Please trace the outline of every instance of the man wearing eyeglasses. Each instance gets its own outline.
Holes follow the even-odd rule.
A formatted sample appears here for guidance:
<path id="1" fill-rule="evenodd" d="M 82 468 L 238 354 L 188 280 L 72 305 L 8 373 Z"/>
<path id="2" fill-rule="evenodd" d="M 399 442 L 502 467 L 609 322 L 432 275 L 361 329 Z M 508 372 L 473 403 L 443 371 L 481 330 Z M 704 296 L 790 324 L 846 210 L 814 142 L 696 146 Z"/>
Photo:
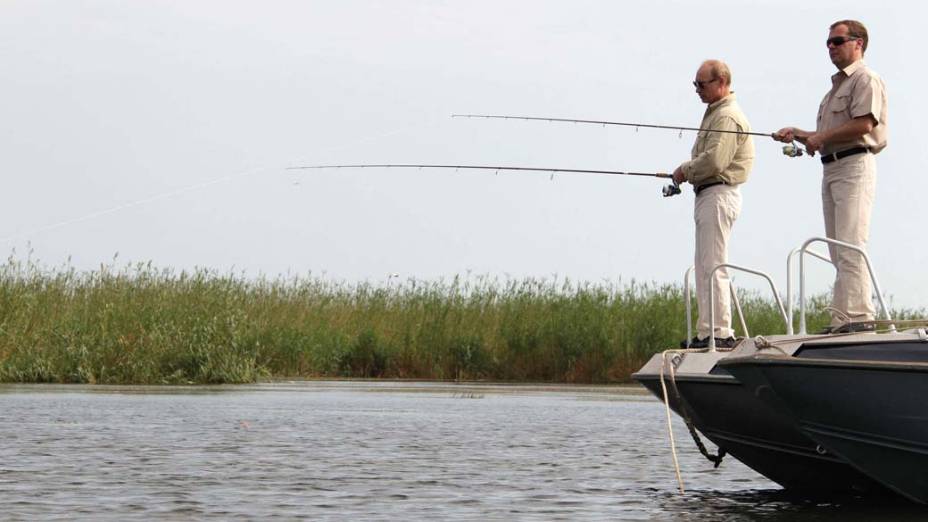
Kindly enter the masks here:
<path id="1" fill-rule="evenodd" d="M 709 301 L 709 276 L 717 265 L 727 263 L 727 246 L 733 224 L 742 210 L 739 185 L 746 181 L 753 165 L 754 149 L 752 138 L 744 132 L 750 132 L 750 124 L 741 110 L 731 89 L 731 72 L 726 64 L 717 60 L 709 60 L 700 65 L 693 83 L 702 102 L 708 104 L 700 128 L 716 132 L 699 131 L 691 153 L 691 160 L 684 162 L 673 171 L 673 178 L 676 183 L 688 182 L 693 185 L 695 194 L 695 270 L 698 311 L 697 335 L 694 339 L 682 341 L 681 346 L 699 348 L 708 346 L 711 334 L 717 347 L 733 347 L 736 342 L 731 324 L 730 288 L 727 270 L 721 269 L 712 275 L 714 302 Z M 714 307 L 715 330 L 710 332 L 710 307 Z"/>
<path id="2" fill-rule="evenodd" d="M 788 143 L 796 140 L 804 144 L 809 153 L 820 152 L 823 165 L 822 195 L 826 237 L 865 248 L 869 235 L 869 226 L 875 189 L 876 166 L 874 156 L 887 146 L 887 94 L 882 79 L 862 61 L 868 45 L 868 32 L 862 23 L 852 20 L 841 20 L 831 25 L 826 45 L 832 62 L 839 71 L 832 76 L 832 87 L 820 104 L 815 131 L 811 132 L 788 126 L 774 133 L 774 139 Z M 874 308 L 871 296 L 871 280 L 864 260 L 858 253 L 829 244 L 829 252 L 837 271 L 833 292 L 831 325 L 825 333 L 873 330 L 872 324 L 857 324 L 874 319 Z"/>

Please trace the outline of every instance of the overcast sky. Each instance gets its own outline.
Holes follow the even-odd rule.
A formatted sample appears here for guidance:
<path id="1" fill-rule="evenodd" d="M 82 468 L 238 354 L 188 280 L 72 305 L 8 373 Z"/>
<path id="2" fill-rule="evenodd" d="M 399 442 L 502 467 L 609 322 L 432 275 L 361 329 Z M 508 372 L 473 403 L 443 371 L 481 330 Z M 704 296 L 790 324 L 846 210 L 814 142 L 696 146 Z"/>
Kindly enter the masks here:
<path id="1" fill-rule="evenodd" d="M 398 170 L 287 171 L 285 167 L 321 163 L 426 162 L 669 172 L 689 155 L 693 133 L 547 123 L 451 119 L 451 113 L 470 112 L 599 119 L 697 126 L 704 109 L 690 84 L 702 59 L 719 58 L 731 64 L 737 96 L 755 130 L 768 133 L 790 124 L 810 129 L 833 70 L 824 44 L 831 21 L 857 17 L 869 27 L 871 40 L 866 62 L 885 78 L 890 98 L 890 146 L 881 154 L 870 249 L 883 288 L 897 306 L 928 306 L 923 201 L 928 192 L 922 122 L 927 114 L 921 29 L 926 9 L 921 3 L 842 1 L 501 1 L 73 1 L 7 0 L 1 4 L 0 163 L 6 183 L 0 214 L 0 249 L 31 254 L 45 264 L 91 269 L 102 263 L 148 261 L 159 267 L 232 269 L 250 274 L 312 273 L 336 280 L 384 282 L 392 272 L 405 278 L 432 279 L 470 273 L 506 277 L 564 277 L 580 281 L 680 281 L 693 256 L 692 192 L 666 200 L 659 195 L 663 180 L 586 175 Z M 743 191 L 744 205 L 730 244 L 731 261 L 770 272 L 784 291 L 786 254 L 808 237 L 823 235 L 820 196 L 821 165 L 817 159 L 784 157 L 774 141 L 758 137 L 756 166 Z M 818 261 L 810 274 L 813 291 L 827 291 L 834 273 Z M 740 276 L 739 286 L 761 288 L 751 276 Z"/>

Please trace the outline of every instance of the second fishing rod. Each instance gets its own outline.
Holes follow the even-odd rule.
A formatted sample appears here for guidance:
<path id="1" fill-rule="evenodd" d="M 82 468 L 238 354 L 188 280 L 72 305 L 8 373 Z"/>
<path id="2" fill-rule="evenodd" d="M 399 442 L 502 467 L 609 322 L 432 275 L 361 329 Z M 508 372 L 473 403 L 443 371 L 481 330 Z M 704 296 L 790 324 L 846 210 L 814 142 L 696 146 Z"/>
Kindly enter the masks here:
<path id="1" fill-rule="evenodd" d="M 544 122 L 590 124 L 605 126 L 620 126 L 636 128 L 646 128 L 679 131 L 677 132 L 689 131 L 715 133 L 724 133 L 775 138 L 775 133 L 768 133 L 722 129 L 717 129 L 671 125 L 663 125 L 646 123 L 564 118 L 535 116 L 482 114 L 451 114 L 452 118 L 500 119 L 507 120 L 539 121 Z M 782 146 L 782 153 L 789 157 L 799 157 L 805 155 L 814 156 L 814 153 L 810 153 L 795 142 Z"/>

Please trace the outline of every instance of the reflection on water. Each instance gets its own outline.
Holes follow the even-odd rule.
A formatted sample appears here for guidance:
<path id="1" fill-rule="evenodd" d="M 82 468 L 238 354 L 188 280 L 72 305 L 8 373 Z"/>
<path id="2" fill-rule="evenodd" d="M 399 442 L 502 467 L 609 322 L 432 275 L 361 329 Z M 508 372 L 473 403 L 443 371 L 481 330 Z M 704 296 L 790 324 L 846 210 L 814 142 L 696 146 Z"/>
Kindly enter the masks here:
<path id="1" fill-rule="evenodd" d="M 923 510 L 904 503 L 853 499 L 820 501 L 790 499 L 772 484 L 729 457 L 717 470 L 694 450 L 682 425 L 675 431 L 688 493 L 677 494 L 661 404 L 637 388 L 439 385 L 400 383 L 276 383 L 241 387 L 147 388 L 0 386 L 0 509 L 5 519 L 70 518 L 127 520 L 174 519 L 286 518 L 391 520 L 404 519 L 564 519 L 747 521 L 922 519 Z"/>

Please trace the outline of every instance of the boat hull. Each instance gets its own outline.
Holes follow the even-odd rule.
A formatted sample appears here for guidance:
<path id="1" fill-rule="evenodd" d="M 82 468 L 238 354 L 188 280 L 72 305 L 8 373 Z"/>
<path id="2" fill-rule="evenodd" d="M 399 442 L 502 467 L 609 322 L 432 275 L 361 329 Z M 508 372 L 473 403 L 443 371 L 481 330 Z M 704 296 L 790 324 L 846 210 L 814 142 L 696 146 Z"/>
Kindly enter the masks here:
<path id="1" fill-rule="evenodd" d="M 716 445 L 749 467 L 790 491 L 809 496 L 840 494 L 886 494 L 883 487 L 836 456 L 820 449 L 818 445 L 798 430 L 791 417 L 771 408 L 738 381 L 730 376 L 719 376 L 692 378 L 678 376 L 675 380 L 679 398 L 668 382 L 668 398 L 671 406 L 677 414 L 683 416 L 683 407 L 697 429 Z M 659 379 L 636 374 L 636 379 L 659 398 L 663 398 Z"/>
<path id="2" fill-rule="evenodd" d="M 908 498 L 921 503 L 928 503 L 928 403 L 928 365 L 920 363 L 810 359 L 783 357 L 744 357 L 726 360 L 720 364 L 771 409 L 788 415 L 798 431 L 866 475 Z"/>

